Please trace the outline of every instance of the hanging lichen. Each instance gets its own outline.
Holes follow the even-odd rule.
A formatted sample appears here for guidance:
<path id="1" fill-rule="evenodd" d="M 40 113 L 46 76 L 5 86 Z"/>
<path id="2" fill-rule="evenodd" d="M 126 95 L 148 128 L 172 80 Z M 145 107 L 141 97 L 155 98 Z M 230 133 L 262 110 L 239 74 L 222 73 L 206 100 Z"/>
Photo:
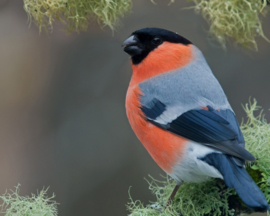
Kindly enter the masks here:
<path id="1" fill-rule="evenodd" d="M 92 20 L 96 20 L 103 26 L 109 26 L 112 30 L 117 25 L 119 17 L 125 15 L 131 8 L 131 0 L 24 0 L 24 8 L 28 15 L 31 23 L 33 20 L 38 26 L 40 31 L 49 27 L 51 29 L 53 28 L 53 24 L 57 19 L 66 25 L 69 32 L 75 31 L 86 30 Z"/>
<path id="2" fill-rule="evenodd" d="M 156 197 L 156 201 L 149 205 L 144 205 L 138 200 L 134 201 L 130 195 L 130 201 L 127 206 L 131 216 L 215 216 L 235 216 L 241 213 L 250 213 L 250 210 L 245 206 L 237 195 L 234 189 L 228 189 L 222 181 L 217 179 L 211 179 L 208 181 L 201 183 L 186 183 L 182 184 L 175 197 L 170 207 L 164 208 L 172 191 L 176 184 L 167 176 L 164 181 L 158 181 L 152 178 L 149 184 L 149 188 Z M 260 188 L 266 197 L 269 204 L 270 202 L 270 124 L 267 123 L 261 114 L 257 117 L 254 116 L 254 112 L 258 109 L 255 99 L 253 104 L 246 105 L 245 110 L 249 120 L 244 124 L 241 127 L 246 143 L 246 147 L 257 159 L 255 163 L 247 163 L 247 170 L 253 179 Z"/>
<path id="3" fill-rule="evenodd" d="M 257 50 L 256 36 L 260 36 L 269 42 L 269 41 L 264 34 L 260 17 L 267 15 L 266 14 L 268 10 L 267 5 L 267 0 L 191 0 L 196 4 L 195 9 L 196 12 L 201 13 L 203 17 L 207 20 L 210 26 L 209 32 L 211 36 L 215 39 L 224 47 L 227 39 L 233 38 L 235 42 L 245 47 Z"/>
<path id="4" fill-rule="evenodd" d="M 268 41 L 267 37 L 265 36 L 262 28 L 261 17 L 266 15 L 268 9 L 267 4 L 270 0 L 188 0 L 194 2 L 195 4 L 194 8 L 196 12 L 201 13 L 208 22 L 210 26 L 209 33 L 213 39 L 216 39 L 224 48 L 228 39 L 234 39 L 236 43 L 248 48 L 256 50 L 258 49 L 255 37 L 260 36 Z M 29 17 L 30 23 L 33 21 L 39 26 L 39 30 L 50 28 L 51 30 L 55 21 L 58 20 L 65 24 L 69 32 L 75 31 L 86 30 L 93 19 L 96 20 L 103 26 L 109 26 L 112 30 L 117 25 L 119 18 L 123 16 L 131 10 L 132 0 L 24 0 L 24 8 Z M 170 0 L 173 2 L 176 0 Z"/>

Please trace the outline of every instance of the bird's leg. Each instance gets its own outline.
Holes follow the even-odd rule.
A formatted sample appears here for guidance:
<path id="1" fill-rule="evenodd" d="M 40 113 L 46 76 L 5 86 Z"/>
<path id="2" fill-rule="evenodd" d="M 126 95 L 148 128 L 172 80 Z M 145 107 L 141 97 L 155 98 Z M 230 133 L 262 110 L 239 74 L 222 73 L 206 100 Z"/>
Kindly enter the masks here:
<path id="1" fill-rule="evenodd" d="M 172 202 L 181 184 L 177 185 L 176 185 L 170 196 L 170 198 L 168 200 L 165 208 L 167 208 Z"/>

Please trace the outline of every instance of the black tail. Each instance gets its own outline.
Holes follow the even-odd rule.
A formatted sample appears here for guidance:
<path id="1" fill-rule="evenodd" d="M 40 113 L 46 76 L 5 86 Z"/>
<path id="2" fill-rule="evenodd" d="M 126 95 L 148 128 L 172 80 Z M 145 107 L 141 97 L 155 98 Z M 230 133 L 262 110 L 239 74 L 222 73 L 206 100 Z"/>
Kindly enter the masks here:
<path id="1" fill-rule="evenodd" d="M 237 166 L 232 157 L 222 154 L 217 153 L 213 153 L 208 155 L 201 159 L 211 165 L 218 169 L 223 176 L 225 184 L 230 188 L 234 188 L 239 196 L 246 205 L 251 209 L 256 212 L 265 212 L 270 209 L 270 208 L 264 195 L 256 184 L 252 179 L 245 169 L 245 168 Z"/>

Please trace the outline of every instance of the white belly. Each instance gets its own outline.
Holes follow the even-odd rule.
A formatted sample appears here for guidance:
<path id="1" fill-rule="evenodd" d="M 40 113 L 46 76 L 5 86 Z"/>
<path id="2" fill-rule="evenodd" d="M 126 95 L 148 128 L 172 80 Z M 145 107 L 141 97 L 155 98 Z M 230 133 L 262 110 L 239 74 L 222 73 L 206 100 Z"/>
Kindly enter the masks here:
<path id="1" fill-rule="evenodd" d="M 212 166 L 209 165 L 205 162 L 197 158 L 202 158 L 208 154 L 215 152 L 216 153 L 220 153 L 220 152 L 207 147 L 198 143 L 190 141 L 185 151 L 184 158 L 183 158 L 174 166 L 173 171 L 173 172 L 169 174 L 177 183 L 180 183 L 184 181 L 187 182 L 201 182 L 206 180 L 210 177 L 223 179 L 222 175 L 221 174 L 217 169 Z"/>

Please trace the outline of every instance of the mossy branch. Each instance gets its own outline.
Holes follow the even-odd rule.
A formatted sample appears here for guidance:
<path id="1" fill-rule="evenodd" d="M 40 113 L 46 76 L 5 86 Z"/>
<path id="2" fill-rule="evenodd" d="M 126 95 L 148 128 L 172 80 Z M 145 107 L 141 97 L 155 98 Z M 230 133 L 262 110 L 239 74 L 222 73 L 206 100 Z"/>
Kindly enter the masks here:
<path id="1" fill-rule="evenodd" d="M 127 206 L 127 208 L 130 212 L 130 216 L 185 216 L 235 216 L 244 213 L 248 214 L 252 212 L 244 205 L 236 193 L 234 189 L 228 189 L 225 185 L 222 180 L 214 179 L 201 183 L 186 183 L 182 184 L 175 197 L 171 205 L 165 209 L 164 207 L 176 183 L 166 175 L 163 181 L 158 181 L 151 177 L 150 176 L 149 187 L 150 191 L 156 196 L 156 201 L 146 206 L 138 200 L 134 201 L 130 195 L 130 201 Z M 258 159 L 253 163 L 246 163 L 247 170 L 264 194 L 269 204 L 270 202 L 270 124 L 267 123 L 261 111 L 258 116 L 253 115 L 259 108 L 255 99 L 252 103 L 247 104 L 244 108 L 247 114 L 248 119 L 246 123 L 242 123 L 241 127 L 246 143 L 246 148 Z"/>

